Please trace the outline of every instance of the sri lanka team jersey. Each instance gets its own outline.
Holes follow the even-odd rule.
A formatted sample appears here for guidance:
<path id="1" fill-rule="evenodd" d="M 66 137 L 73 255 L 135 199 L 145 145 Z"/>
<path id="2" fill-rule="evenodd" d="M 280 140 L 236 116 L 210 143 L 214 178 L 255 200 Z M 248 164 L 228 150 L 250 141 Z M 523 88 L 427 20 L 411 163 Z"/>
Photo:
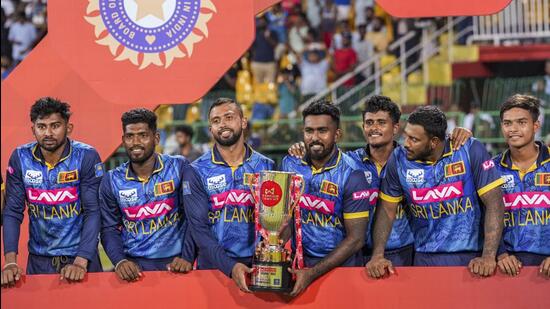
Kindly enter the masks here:
<path id="1" fill-rule="evenodd" d="M 100 199 L 102 215 L 102 242 L 108 256 L 114 264 L 128 257 L 147 258 L 167 258 L 175 256 L 182 256 L 188 261 L 193 261 L 193 252 L 185 252 L 184 247 L 184 241 L 187 235 L 187 225 L 181 200 L 181 181 L 183 168 L 190 163 L 183 157 L 155 154 L 156 158 L 153 172 L 149 179 L 142 180 L 133 172 L 129 161 L 110 171 L 105 175 L 100 188 Z"/>
<path id="2" fill-rule="evenodd" d="M 299 203 L 302 225 L 302 242 L 305 256 L 324 257 L 335 249 L 346 236 L 344 224 L 344 219 L 367 218 L 371 207 L 369 201 L 371 194 L 366 181 L 364 171 L 348 156 L 338 149 L 323 168 L 317 170 L 309 163 L 291 156 L 287 156 L 283 159 L 281 169 L 285 171 L 292 172 L 303 175 L 305 183 L 305 189 Z"/>
<path id="3" fill-rule="evenodd" d="M 263 170 L 274 170 L 274 161 L 254 151 L 250 146 L 246 145 L 246 150 L 244 162 L 240 166 L 232 167 L 225 162 L 215 146 L 209 151 L 196 160 L 192 164 L 199 177 L 196 181 L 200 181 L 203 189 L 198 192 L 187 192 L 191 194 L 205 194 L 209 205 L 187 205 L 189 211 L 200 212 L 201 209 L 191 209 L 199 207 L 208 208 L 208 218 L 211 229 L 219 244 L 229 257 L 236 258 L 251 257 L 255 249 L 255 226 L 254 215 L 255 203 L 250 191 L 250 187 L 253 175 Z M 199 249 L 199 262 L 202 254 Z M 201 241 L 196 239 L 197 244 Z"/>
<path id="4" fill-rule="evenodd" d="M 373 247 L 372 233 L 374 224 L 374 214 L 376 205 L 378 198 L 381 179 L 384 178 L 385 171 L 385 167 L 379 167 L 375 162 L 370 159 L 369 146 L 367 145 L 366 147 L 358 149 L 354 151 L 350 151 L 345 154 L 349 155 L 364 170 L 366 179 L 370 189 L 367 190 L 368 194 L 368 203 L 373 211 L 369 215 L 370 219 L 366 237 L 366 244 L 369 249 Z M 392 250 L 404 247 L 413 244 L 414 240 L 403 204 L 399 203 L 396 217 L 394 221 L 391 233 L 386 244 L 386 250 Z M 394 142 L 394 146 L 397 147 L 397 143 Z"/>
<path id="5" fill-rule="evenodd" d="M 386 201 L 397 203 L 403 200 L 411 214 L 410 222 L 414 237 L 416 251 L 427 253 L 471 251 L 481 251 L 483 243 L 483 235 L 482 222 L 484 212 L 481 208 L 480 196 L 491 190 L 500 186 L 503 182 L 497 169 L 483 145 L 475 139 L 471 138 L 459 150 L 453 151 L 449 140 L 445 140 L 445 147 L 442 158 L 434 162 L 411 161 L 406 158 L 407 153 L 404 147 L 397 147 L 392 154 L 386 166 L 386 174 L 382 181 L 380 198 Z"/>
<path id="6" fill-rule="evenodd" d="M 539 149 L 539 155 L 533 166 L 525 173 L 520 172 L 518 168 L 513 165 L 509 150 L 495 157 L 494 162 L 501 173 L 504 183 L 501 187 L 503 191 L 505 208 L 503 238 L 506 251 L 511 252 L 526 252 L 544 255 L 550 255 L 550 148 L 537 141 Z"/>
<path id="7" fill-rule="evenodd" d="M 98 154 L 91 146 L 76 141 L 68 140 L 59 161 L 55 166 L 51 166 L 45 161 L 39 146 L 34 142 L 18 147 L 12 154 L 7 171 L 6 204 L 4 211 L 4 252 L 16 252 L 25 205 L 27 204 L 30 221 L 29 228 L 30 235 L 28 245 L 29 253 L 44 256 L 79 256 L 91 260 L 97 253 L 97 247 L 100 224 L 100 215 L 97 194 L 103 171 L 103 167 Z"/>

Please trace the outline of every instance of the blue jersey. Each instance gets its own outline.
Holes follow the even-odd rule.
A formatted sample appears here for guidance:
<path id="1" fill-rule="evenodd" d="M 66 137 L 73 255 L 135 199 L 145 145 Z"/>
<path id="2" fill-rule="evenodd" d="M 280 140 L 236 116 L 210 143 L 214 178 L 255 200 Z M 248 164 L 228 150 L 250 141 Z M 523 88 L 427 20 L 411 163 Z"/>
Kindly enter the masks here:
<path id="1" fill-rule="evenodd" d="M 255 249 L 255 224 L 254 215 L 255 203 L 250 191 L 251 179 L 254 174 L 264 170 L 273 170 L 274 162 L 246 145 L 246 151 L 243 163 L 235 167 L 229 166 L 223 159 L 216 146 L 210 151 L 206 153 L 192 163 L 193 169 L 184 173 L 185 189 L 183 193 L 186 205 L 186 210 L 189 214 L 193 229 L 199 232 L 193 234 L 196 242 L 199 247 L 199 267 L 202 256 L 214 263 L 219 263 L 217 267 L 229 276 L 234 261 L 229 258 L 238 258 L 251 257 Z"/>
<path id="2" fill-rule="evenodd" d="M 500 175 L 489 155 L 482 144 L 475 139 L 471 138 L 459 150 L 453 151 L 449 140 L 445 140 L 445 147 L 443 156 L 435 162 L 409 161 L 406 156 L 406 150 L 402 147 L 395 148 L 386 166 L 386 177 L 382 179 L 380 198 L 386 201 L 398 203 L 403 200 L 411 214 L 410 224 L 414 237 L 416 251 L 427 253 L 445 253 L 465 251 L 481 251 L 483 243 L 483 235 L 482 222 L 483 214 L 479 197 L 489 191 L 500 186 L 502 182 Z"/>
<path id="3" fill-rule="evenodd" d="M 12 153 L 8 167 L 6 189 L 6 206 L 4 210 L 4 252 L 18 252 L 17 248 L 25 204 L 28 206 L 30 236 L 28 245 L 29 253 L 44 256 L 79 256 L 90 260 L 97 255 L 97 247 L 100 224 L 100 217 L 97 193 L 103 170 L 99 155 L 92 147 L 76 141 L 68 140 L 58 163 L 54 167 L 46 163 L 37 143 L 30 143 L 19 147 Z"/>
<path id="4" fill-rule="evenodd" d="M 550 148 L 537 141 L 539 149 L 539 155 L 536 162 L 526 173 L 522 173 L 513 165 L 509 150 L 495 157 L 494 162 L 501 173 L 504 181 L 502 187 L 505 207 L 503 239 L 506 252 L 526 252 L 544 255 L 550 255 Z"/>
<path id="5" fill-rule="evenodd" d="M 101 184 L 100 191 L 100 198 L 102 218 L 102 242 L 107 254 L 111 260 L 115 264 L 128 257 L 151 259 L 165 258 L 181 256 L 191 263 L 194 259 L 194 253 L 189 241 L 190 236 L 187 232 L 187 225 L 181 199 L 181 186 L 182 170 L 189 163 L 183 156 L 156 155 L 154 170 L 149 179 L 142 180 L 134 173 L 129 162 L 123 164 L 106 174 Z"/>
<path id="6" fill-rule="evenodd" d="M 334 250 L 346 236 L 344 224 L 344 219 L 367 218 L 371 207 L 368 201 L 370 193 L 364 173 L 356 162 L 338 149 L 324 167 L 320 169 L 316 169 L 309 163 L 291 156 L 286 156 L 282 162 L 282 170 L 303 175 L 305 183 L 305 189 L 299 203 L 302 223 L 302 242 L 305 255 L 313 257 L 324 257 Z"/>
<path id="7" fill-rule="evenodd" d="M 373 212 L 369 214 L 370 219 L 366 237 L 366 246 L 372 249 L 373 245 L 372 233 L 374 225 L 374 217 L 375 207 L 377 202 L 381 180 L 384 178 L 385 171 L 385 167 L 379 167 L 375 162 L 370 159 L 369 146 L 352 151 L 346 153 L 365 171 L 365 175 L 368 185 L 370 186 L 368 203 L 372 207 Z M 394 250 L 413 244 L 414 240 L 405 210 L 401 202 L 398 206 L 396 218 L 393 224 L 391 233 L 386 244 L 386 250 Z M 395 148 L 398 144 L 394 142 Z"/>

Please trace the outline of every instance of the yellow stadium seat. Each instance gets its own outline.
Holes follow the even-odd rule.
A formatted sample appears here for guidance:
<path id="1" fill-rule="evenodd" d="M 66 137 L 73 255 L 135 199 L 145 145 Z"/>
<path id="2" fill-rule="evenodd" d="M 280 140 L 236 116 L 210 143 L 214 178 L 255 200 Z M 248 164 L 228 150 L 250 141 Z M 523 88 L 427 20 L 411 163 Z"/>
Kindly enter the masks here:
<path id="1" fill-rule="evenodd" d="M 411 73 L 410 73 L 407 78 L 407 83 L 410 85 L 422 85 L 423 83 L 423 72 L 419 70 L 416 71 Z"/>
<path id="2" fill-rule="evenodd" d="M 396 61 L 396 57 L 394 55 L 386 54 L 384 55 L 382 55 L 380 59 L 380 64 L 381 68 L 382 68 L 390 64 L 391 64 Z"/>
<path id="3" fill-rule="evenodd" d="M 464 62 L 477 62 L 479 59 L 479 47 L 476 45 L 454 45 L 452 51 L 452 55 L 453 63 Z"/>
<path id="4" fill-rule="evenodd" d="M 400 83 L 401 79 L 399 74 L 391 73 L 393 72 L 387 72 L 389 73 L 384 73 L 382 76 L 382 85 L 393 86 Z"/>
<path id="5" fill-rule="evenodd" d="M 421 105 L 426 104 L 427 100 L 427 90 L 425 86 L 421 85 L 409 85 L 407 88 L 407 100 L 406 104 L 411 105 L 411 104 L 416 105 Z"/>
<path id="6" fill-rule="evenodd" d="M 450 63 L 445 61 L 435 60 L 431 60 L 427 62 L 429 77 L 428 83 L 431 85 L 440 86 L 450 86 L 452 83 L 452 68 Z"/>
<path id="7" fill-rule="evenodd" d="M 381 94 L 385 96 L 390 97 L 392 100 L 393 101 L 399 104 L 400 104 L 401 100 L 401 96 L 400 87 L 395 87 L 395 85 L 388 86 L 384 86 L 384 84 L 381 89 Z"/>

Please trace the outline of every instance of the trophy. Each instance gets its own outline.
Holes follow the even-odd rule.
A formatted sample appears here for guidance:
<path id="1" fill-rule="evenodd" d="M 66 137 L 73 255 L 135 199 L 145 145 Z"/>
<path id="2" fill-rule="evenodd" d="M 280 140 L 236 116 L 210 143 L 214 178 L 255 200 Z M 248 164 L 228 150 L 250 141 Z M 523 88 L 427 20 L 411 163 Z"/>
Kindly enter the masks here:
<path id="1" fill-rule="evenodd" d="M 296 215 L 294 229 L 297 235 L 296 253 L 294 260 L 300 269 L 302 264 L 301 253 L 301 232 L 299 220 L 299 209 L 298 204 L 304 189 L 304 181 L 302 176 L 292 172 L 263 171 L 253 177 L 251 191 L 255 201 L 255 209 L 256 235 L 261 238 L 256 247 L 252 263 L 253 273 L 252 271 L 250 290 L 257 291 L 290 292 L 293 286 L 292 276 L 287 269 L 293 265 L 291 251 L 285 247 L 285 242 L 279 235 L 285 228 L 289 228 L 293 218 L 293 211 Z"/>

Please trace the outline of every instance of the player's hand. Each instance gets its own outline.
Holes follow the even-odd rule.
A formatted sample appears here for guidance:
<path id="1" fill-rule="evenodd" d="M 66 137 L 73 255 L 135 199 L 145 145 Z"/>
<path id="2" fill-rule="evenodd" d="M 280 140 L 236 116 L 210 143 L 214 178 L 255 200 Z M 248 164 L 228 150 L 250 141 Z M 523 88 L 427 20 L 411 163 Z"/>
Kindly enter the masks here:
<path id="1" fill-rule="evenodd" d="M 472 274 L 478 275 L 483 277 L 487 277 L 493 275 L 496 267 L 496 261 L 494 257 L 487 257 L 481 256 L 483 257 L 477 257 L 471 260 L 468 266 L 469 269 Z"/>
<path id="2" fill-rule="evenodd" d="M 304 142 L 300 142 L 292 145 L 291 146 L 288 150 L 289 155 L 300 159 L 304 157 L 306 153 L 306 150 Z"/>
<path id="3" fill-rule="evenodd" d="M 548 279 L 550 279 L 550 257 L 548 257 L 544 259 L 540 266 L 539 273 L 544 276 Z"/>
<path id="4" fill-rule="evenodd" d="M 167 270 L 171 272 L 178 273 L 187 273 L 192 270 L 193 266 L 192 264 L 184 259 L 179 257 L 175 257 L 171 263 L 167 265 Z"/>
<path id="5" fill-rule="evenodd" d="M 88 263 L 87 259 L 80 257 L 76 257 L 72 264 L 68 264 L 61 269 L 60 274 L 60 281 L 65 279 L 69 282 L 78 282 L 83 280 L 85 275 L 87 271 L 87 267 Z"/>
<path id="6" fill-rule="evenodd" d="M 117 274 L 120 279 L 130 282 L 137 281 L 142 275 L 141 271 L 139 267 L 136 263 L 133 262 L 128 260 L 124 260 L 118 264 L 115 269 L 115 273 Z"/>
<path id="7" fill-rule="evenodd" d="M 253 269 L 248 267 L 245 265 L 241 263 L 236 263 L 233 268 L 231 277 L 240 290 L 247 293 L 251 293 L 246 283 L 246 275 L 252 273 Z"/>
<path id="8" fill-rule="evenodd" d="M 468 139 L 469 138 L 473 136 L 473 133 L 469 130 L 465 128 L 460 127 L 456 127 L 451 134 L 451 141 L 453 146 L 453 150 L 457 150 L 462 146 L 465 144 Z"/>
<path id="9" fill-rule="evenodd" d="M 395 272 L 391 261 L 388 260 L 381 256 L 377 257 L 373 256 L 370 261 L 366 264 L 365 268 L 367 273 L 369 277 L 378 279 L 383 277 L 389 274 L 394 274 Z"/>
<path id="10" fill-rule="evenodd" d="M 498 258 L 497 264 L 501 272 L 506 274 L 510 276 L 514 276 L 519 275 L 520 270 L 522 266 L 521 262 L 513 255 L 509 255 L 508 253 L 502 253 Z"/>
<path id="11" fill-rule="evenodd" d="M 300 294 L 301 293 L 310 285 L 314 278 L 311 274 L 311 270 L 309 269 L 294 269 L 288 268 L 288 271 L 296 276 L 296 279 L 293 290 L 290 292 L 290 296 L 294 297 Z"/>
<path id="12" fill-rule="evenodd" d="M 9 264 L 2 269 L 1 274 L 1 284 L 2 288 L 6 288 L 13 287 L 15 286 L 16 282 L 20 280 L 22 273 L 22 269 L 16 264 Z"/>

